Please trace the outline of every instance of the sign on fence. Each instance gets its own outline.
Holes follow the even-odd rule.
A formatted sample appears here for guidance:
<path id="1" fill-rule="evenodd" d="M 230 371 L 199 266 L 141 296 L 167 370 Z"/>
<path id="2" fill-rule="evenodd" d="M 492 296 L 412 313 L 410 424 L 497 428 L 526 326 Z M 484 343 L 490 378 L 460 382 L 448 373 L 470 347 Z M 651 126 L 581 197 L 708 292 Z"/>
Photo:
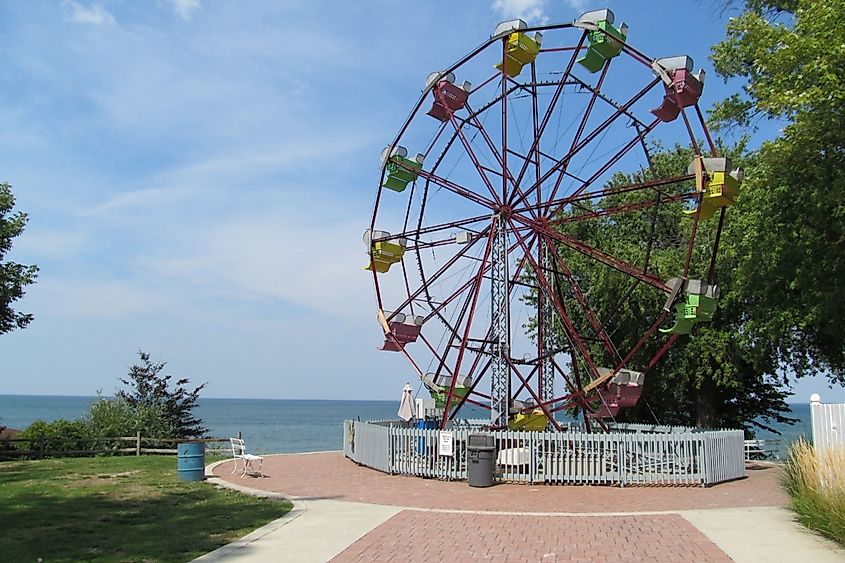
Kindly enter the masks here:
<path id="1" fill-rule="evenodd" d="M 441 456 L 454 457 L 454 435 L 452 431 L 439 431 L 439 455 Z"/>

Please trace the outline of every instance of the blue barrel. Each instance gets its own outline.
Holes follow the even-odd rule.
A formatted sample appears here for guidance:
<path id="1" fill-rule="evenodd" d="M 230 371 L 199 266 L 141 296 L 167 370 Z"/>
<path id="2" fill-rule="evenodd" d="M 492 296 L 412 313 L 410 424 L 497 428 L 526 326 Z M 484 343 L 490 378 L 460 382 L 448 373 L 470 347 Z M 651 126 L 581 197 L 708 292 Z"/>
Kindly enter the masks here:
<path id="1" fill-rule="evenodd" d="M 420 429 L 435 429 L 439 427 L 439 421 L 434 419 L 419 419 L 417 422 L 417 427 Z M 418 454 L 422 456 L 426 454 L 426 440 L 423 436 L 418 439 Z"/>
<path id="2" fill-rule="evenodd" d="M 204 479 L 205 463 L 205 444 L 202 442 L 189 442 L 178 444 L 177 451 L 177 472 L 179 480 L 186 481 L 201 481 Z"/>

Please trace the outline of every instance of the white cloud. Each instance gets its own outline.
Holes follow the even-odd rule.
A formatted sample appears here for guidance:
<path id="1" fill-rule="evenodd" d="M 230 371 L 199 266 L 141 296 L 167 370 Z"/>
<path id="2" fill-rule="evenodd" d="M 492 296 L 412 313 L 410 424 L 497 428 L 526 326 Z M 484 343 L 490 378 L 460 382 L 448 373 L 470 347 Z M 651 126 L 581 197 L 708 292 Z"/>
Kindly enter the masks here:
<path id="1" fill-rule="evenodd" d="M 193 13 L 201 7 L 201 0 L 169 0 L 176 14 L 184 20 L 191 20 Z"/>
<path id="2" fill-rule="evenodd" d="M 548 19 L 544 12 L 544 0 L 493 0 L 492 9 L 504 18 L 517 18 L 525 20 L 530 23 L 545 23 Z"/>
<path id="3" fill-rule="evenodd" d="M 161 315 L 161 313 L 177 306 L 179 300 L 171 293 L 164 292 L 135 282 L 112 279 L 93 280 L 66 277 L 58 281 L 40 281 L 33 293 L 39 294 L 42 307 L 51 314 L 80 319 L 126 319 L 134 315 L 147 313 Z"/>
<path id="4" fill-rule="evenodd" d="M 34 260 L 38 262 L 46 258 L 62 260 L 67 259 L 75 259 L 83 252 L 90 243 L 89 233 L 77 231 L 71 228 L 59 229 L 51 228 L 39 220 L 29 225 L 25 236 L 15 243 L 15 251 L 22 261 Z"/>
<path id="5" fill-rule="evenodd" d="M 252 148 L 247 152 L 211 157 L 165 171 L 149 179 L 143 179 L 138 187 L 107 196 L 103 201 L 84 210 L 80 213 L 84 218 L 99 217 L 114 217 L 116 213 L 122 213 L 118 217 L 123 220 L 125 214 L 131 215 L 154 208 L 177 210 L 184 202 L 199 198 L 206 198 L 219 194 L 230 197 L 242 190 L 244 183 L 256 177 L 264 181 L 267 175 L 279 174 L 294 166 L 302 168 L 303 163 L 311 163 L 316 170 L 355 155 L 373 139 L 368 133 L 355 133 L 339 127 L 335 132 L 338 140 L 327 146 L 322 136 L 292 135 L 287 141 L 264 148 Z"/>
<path id="6" fill-rule="evenodd" d="M 79 24 L 102 25 L 111 25 L 115 24 L 115 17 L 110 13 L 101 5 L 95 2 L 86 8 L 86 7 L 73 0 L 64 0 L 63 4 L 64 8 L 64 13 L 66 21 Z"/>
<path id="7" fill-rule="evenodd" d="M 581 14 L 587 11 L 586 0 L 565 0 L 565 3 L 571 7 L 575 11 L 580 15 Z"/>
<path id="8" fill-rule="evenodd" d="M 303 206 L 299 208 L 277 209 L 262 216 L 257 215 L 220 224 L 209 224 L 206 228 L 194 227 L 193 234 L 197 248 L 187 249 L 185 254 L 173 253 L 170 259 L 154 258 L 149 264 L 162 276 L 170 276 L 175 285 L 193 287 L 194 293 L 205 292 L 225 294 L 234 299 L 294 304 L 336 319 L 358 322 L 368 317 L 373 308 L 370 278 L 362 268 L 366 258 L 359 240 L 360 222 L 357 216 L 348 220 L 329 221 Z"/>

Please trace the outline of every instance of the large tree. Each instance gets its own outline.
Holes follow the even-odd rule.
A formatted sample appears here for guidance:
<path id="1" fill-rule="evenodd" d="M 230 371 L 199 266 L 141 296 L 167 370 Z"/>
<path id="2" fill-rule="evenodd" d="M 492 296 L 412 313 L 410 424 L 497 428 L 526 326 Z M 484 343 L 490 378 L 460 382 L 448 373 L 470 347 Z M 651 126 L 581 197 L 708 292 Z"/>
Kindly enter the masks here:
<path id="1" fill-rule="evenodd" d="M 722 129 L 735 128 L 743 136 L 762 126 L 781 130 L 753 153 L 732 155 L 747 168 L 739 202 L 728 211 L 715 278 L 723 292 L 713 322 L 696 326 L 647 376 L 646 395 L 638 408 L 623 415 L 641 420 L 652 418 L 651 410 L 664 421 L 696 423 L 702 425 L 749 425 L 781 420 L 791 378 L 822 371 L 834 382 L 845 382 L 845 301 L 838 291 L 845 286 L 845 126 L 845 26 L 845 0 L 818 2 L 799 0 L 748 0 L 741 16 L 730 21 L 726 39 L 714 48 L 713 61 L 722 77 L 744 80 L 742 91 L 717 105 L 712 117 Z M 653 224 L 642 214 L 576 234 L 633 261 L 642 259 L 644 248 L 638 241 L 651 241 L 650 272 L 665 278 L 675 275 L 680 261 L 673 243 L 684 223 L 676 206 L 661 207 Z M 642 332 L 657 304 L 638 288 L 625 289 L 626 281 L 611 272 L 582 270 L 588 272 L 592 304 L 601 312 L 616 318 L 610 328 L 627 340 Z M 655 175 L 670 176 L 680 172 L 691 157 L 682 151 L 660 151 L 655 157 Z M 644 179 L 636 174 L 615 177 L 615 184 Z M 712 236 L 712 225 L 707 221 L 700 236 Z M 643 358 L 654 352 L 653 348 L 644 350 Z"/>
<path id="2" fill-rule="evenodd" d="M 781 126 L 782 133 L 759 148 L 742 190 L 742 213 L 735 217 L 737 268 L 734 281 L 744 294 L 747 319 L 744 330 L 772 352 L 782 368 L 799 376 L 822 371 L 834 382 L 845 382 L 845 300 L 841 292 L 845 284 L 845 87 L 845 0 L 794 0 L 762 1 L 747 2 L 744 13 L 730 22 L 726 39 L 714 48 L 713 60 L 717 71 L 724 77 L 744 80 L 743 91 L 718 105 L 713 117 L 721 127 L 752 128 L 773 121 Z"/>
<path id="3" fill-rule="evenodd" d="M 0 335 L 18 328 L 24 328 L 33 320 L 33 315 L 18 312 L 13 309 L 12 304 L 24 296 L 26 286 L 33 284 L 37 279 L 38 267 L 34 265 L 25 265 L 6 260 L 6 256 L 12 249 L 13 240 L 23 233 L 28 219 L 26 214 L 20 211 L 14 212 L 15 200 L 9 184 L 0 182 Z"/>
<path id="4" fill-rule="evenodd" d="M 734 226 L 734 218 L 744 213 L 743 205 L 737 204 L 728 211 L 720 243 L 720 254 L 712 280 L 708 280 L 712 246 L 719 215 L 700 223 L 690 277 L 718 283 L 722 294 L 713 322 L 697 324 L 690 336 L 681 336 L 675 345 L 647 374 L 644 396 L 635 408 L 621 410 L 619 420 L 668 423 L 712 427 L 771 427 L 771 422 L 784 422 L 788 390 L 780 376 L 770 347 L 751 338 L 745 329 L 747 321 L 746 297 L 733 278 L 741 254 L 736 250 L 741 234 Z M 583 221 L 564 222 L 566 234 L 642 267 L 652 275 L 667 280 L 682 273 L 691 221 L 680 202 L 660 204 L 645 210 Z M 629 350 L 655 321 L 664 304 L 665 296 L 615 270 L 562 246 L 557 251 L 578 275 L 591 306 L 602 320 L 620 350 Z M 682 176 L 694 156 L 689 148 L 658 149 L 652 153 L 652 170 L 614 175 L 608 187 L 644 182 L 651 179 Z M 566 281 L 559 278 L 557 285 L 570 316 L 583 334 L 591 335 L 590 321 L 582 312 Z M 640 370 L 665 342 L 664 338 L 651 338 L 629 364 L 631 369 Z M 608 196 L 598 203 L 603 208 L 625 205 L 643 199 L 639 194 L 619 193 Z M 593 343 L 591 353 L 605 365 L 612 361 L 598 343 Z M 690 189 L 683 182 L 661 188 L 664 195 Z M 568 214 L 590 216 L 590 209 L 572 209 Z M 670 326 L 673 314 L 664 326 Z"/>
<path id="5" fill-rule="evenodd" d="M 200 391 L 205 387 L 205 382 L 191 390 L 187 388 L 189 380 L 185 378 L 175 380 L 175 388 L 170 388 L 174 382 L 172 375 L 164 373 L 166 362 L 153 362 L 149 353 L 139 350 L 140 363 L 132 365 L 126 378 L 119 379 L 127 388 L 118 390 L 115 395 L 113 408 L 119 408 L 122 401 L 136 414 L 144 413 L 141 419 L 152 417 L 156 420 L 156 430 L 167 437 L 186 438 L 200 437 L 207 433 L 202 421 L 194 415 L 194 409 L 197 405 Z"/>

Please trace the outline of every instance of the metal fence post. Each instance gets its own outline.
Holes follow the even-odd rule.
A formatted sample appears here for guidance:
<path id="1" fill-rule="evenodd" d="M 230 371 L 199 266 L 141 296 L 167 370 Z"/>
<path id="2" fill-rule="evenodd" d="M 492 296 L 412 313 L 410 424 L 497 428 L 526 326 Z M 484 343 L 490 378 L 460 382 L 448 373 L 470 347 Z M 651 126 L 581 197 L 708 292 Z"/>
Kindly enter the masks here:
<path id="1" fill-rule="evenodd" d="M 387 429 L 388 430 L 387 435 L 388 473 L 390 475 L 394 474 L 394 462 L 393 449 L 394 428 L 391 424 Z"/>
<path id="2" fill-rule="evenodd" d="M 619 483 L 621 489 L 626 485 L 627 470 L 626 461 L 626 440 L 627 436 L 623 434 L 618 436 L 617 470 L 619 474 Z"/>

